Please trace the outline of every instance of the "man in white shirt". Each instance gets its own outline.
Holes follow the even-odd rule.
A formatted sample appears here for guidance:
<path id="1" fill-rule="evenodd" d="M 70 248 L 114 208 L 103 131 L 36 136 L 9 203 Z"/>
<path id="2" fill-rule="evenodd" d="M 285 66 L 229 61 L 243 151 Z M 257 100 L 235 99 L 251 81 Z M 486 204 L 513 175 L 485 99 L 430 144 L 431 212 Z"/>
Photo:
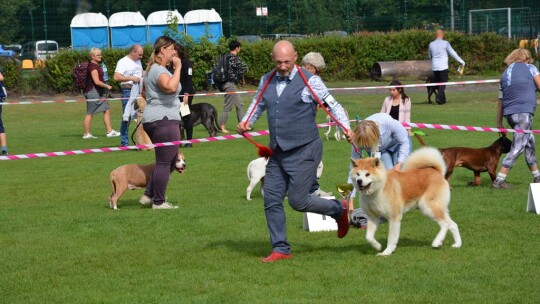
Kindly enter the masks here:
<path id="1" fill-rule="evenodd" d="M 437 83 L 448 82 L 449 69 L 448 62 L 448 55 L 450 55 L 464 67 L 465 63 L 454 50 L 448 41 L 444 40 L 444 31 L 439 28 L 436 32 L 436 39 L 429 44 L 428 55 L 432 62 L 432 68 L 434 75 L 434 81 Z M 436 100 L 439 105 L 446 103 L 445 90 L 445 85 L 437 86 L 437 96 Z"/>
<path id="2" fill-rule="evenodd" d="M 119 82 L 121 87 L 122 107 L 123 116 L 120 129 L 121 136 L 120 137 L 121 141 L 120 146 L 129 146 L 129 139 L 128 135 L 129 131 L 129 124 L 131 119 L 131 115 L 123 115 L 126 110 L 126 106 L 131 99 L 132 89 L 139 92 L 141 88 L 143 71 L 141 61 L 143 54 L 143 47 L 135 43 L 130 49 L 130 53 L 118 61 L 113 77 L 115 81 Z M 128 107 L 128 114 L 130 110 Z"/>

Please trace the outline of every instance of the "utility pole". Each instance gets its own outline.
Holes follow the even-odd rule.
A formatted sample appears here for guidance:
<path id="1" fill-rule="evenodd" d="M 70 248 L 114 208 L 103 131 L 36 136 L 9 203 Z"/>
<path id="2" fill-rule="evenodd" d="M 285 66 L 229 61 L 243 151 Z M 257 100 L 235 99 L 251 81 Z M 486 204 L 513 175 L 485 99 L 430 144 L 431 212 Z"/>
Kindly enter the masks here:
<path id="1" fill-rule="evenodd" d="M 451 23 L 451 29 L 453 32 L 455 28 L 454 27 L 454 4 L 453 0 L 450 0 L 450 7 Z"/>
<path id="2" fill-rule="evenodd" d="M 43 9 L 44 23 L 43 28 L 44 32 L 45 40 L 49 40 L 47 38 L 47 30 L 46 15 L 46 11 L 45 0 L 43 0 Z"/>

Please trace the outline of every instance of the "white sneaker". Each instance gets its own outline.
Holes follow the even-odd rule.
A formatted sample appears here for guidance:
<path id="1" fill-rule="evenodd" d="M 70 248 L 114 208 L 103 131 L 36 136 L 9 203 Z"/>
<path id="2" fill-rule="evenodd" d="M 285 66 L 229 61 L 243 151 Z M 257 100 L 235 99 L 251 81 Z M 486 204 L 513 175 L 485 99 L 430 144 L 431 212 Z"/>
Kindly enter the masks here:
<path id="1" fill-rule="evenodd" d="M 145 195 L 143 195 L 142 197 L 141 195 L 140 201 L 139 199 L 140 204 L 145 205 L 150 205 L 152 203 L 152 199 L 149 197 Z"/>
<path id="2" fill-rule="evenodd" d="M 332 192 L 326 192 L 322 190 L 320 188 L 318 189 L 314 192 L 312 193 L 314 194 L 321 197 L 330 197 L 332 196 Z"/>
<path id="3" fill-rule="evenodd" d="M 156 205 L 154 204 L 152 205 L 152 209 L 177 209 L 178 207 L 179 206 L 174 206 L 167 202 L 165 202 L 160 205 Z"/>
<path id="4" fill-rule="evenodd" d="M 85 134 L 81 137 L 84 139 L 96 139 L 97 137 L 92 135 L 91 133 L 87 133 L 89 134 Z"/>
<path id="5" fill-rule="evenodd" d="M 106 134 L 106 136 L 110 138 L 111 137 L 116 137 L 120 136 L 120 133 L 114 130 L 112 130 L 112 131 Z"/>

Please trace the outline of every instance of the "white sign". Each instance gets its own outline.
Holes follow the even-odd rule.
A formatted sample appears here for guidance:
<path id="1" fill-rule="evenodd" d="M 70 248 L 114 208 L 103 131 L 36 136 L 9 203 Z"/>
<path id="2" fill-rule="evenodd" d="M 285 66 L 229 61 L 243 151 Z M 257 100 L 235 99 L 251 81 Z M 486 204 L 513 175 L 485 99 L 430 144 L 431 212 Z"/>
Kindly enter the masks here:
<path id="1" fill-rule="evenodd" d="M 268 8 L 266 7 L 256 7 L 256 16 L 268 16 Z"/>
<path id="2" fill-rule="evenodd" d="M 530 187 L 528 195 L 527 212 L 534 212 L 538 215 L 540 215 L 540 183 L 530 183 Z"/>
<path id="3" fill-rule="evenodd" d="M 324 215 L 308 212 L 304 213 L 303 225 L 303 229 L 310 232 L 327 231 L 337 231 L 338 229 L 337 223 L 332 217 Z M 334 199 L 334 197 L 325 197 L 325 199 Z"/>

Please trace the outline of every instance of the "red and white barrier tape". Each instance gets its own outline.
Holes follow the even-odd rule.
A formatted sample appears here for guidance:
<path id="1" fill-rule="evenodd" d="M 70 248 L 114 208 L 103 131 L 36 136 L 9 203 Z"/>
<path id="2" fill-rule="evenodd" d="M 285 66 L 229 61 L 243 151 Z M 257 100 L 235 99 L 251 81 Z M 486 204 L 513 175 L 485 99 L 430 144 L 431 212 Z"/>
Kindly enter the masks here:
<path id="1" fill-rule="evenodd" d="M 11 160 L 30 159 L 51 157 L 72 155 L 87 154 L 111 152 L 133 150 L 183 144 L 190 143 L 197 143 L 210 142 L 243 138 L 243 136 L 238 134 L 231 134 L 233 135 L 228 135 L 198 139 L 160 143 L 144 145 L 137 145 L 122 147 L 100 148 L 54 152 L 32 153 L 28 154 L 8 155 L 0 156 L 0 160 Z M 540 130 L 519 130 L 499 128 L 483 127 L 435 124 L 417 123 L 403 123 L 403 125 L 417 128 L 426 129 L 452 130 L 461 131 L 495 132 L 522 133 L 529 133 L 540 134 Z M 263 130 L 246 133 L 250 136 L 262 136 L 269 135 L 269 130 Z M 325 123 L 317 124 L 317 128 L 321 128 L 336 125 L 331 121 L 330 123 Z M 350 120 L 354 122 L 355 120 Z"/>
<path id="2" fill-rule="evenodd" d="M 197 143 L 210 142 L 243 138 L 243 136 L 238 134 L 231 135 L 228 135 L 198 139 L 168 142 L 152 144 L 144 144 L 120 147 L 100 148 L 73 150 L 57 152 L 49 152 L 35 153 L 11 155 L 6 155 L 0 156 L 0 160 L 14 160 L 27 159 L 44 158 L 62 156 L 86 154 L 103 153 L 112 152 L 133 150 L 158 147 L 169 146 L 190 143 Z M 246 133 L 252 136 L 261 136 L 270 134 L 266 129 L 262 131 L 252 132 Z"/>
<path id="3" fill-rule="evenodd" d="M 392 86 L 388 85 L 382 86 L 357 87 L 337 88 L 329 88 L 330 91 L 338 91 L 365 90 L 386 89 L 396 87 L 410 88 L 415 87 L 424 87 L 444 85 L 448 86 L 457 85 L 482 84 L 493 83 L 498 83 L 500 79 L 493 79 L 489 80 L 484 80 L 464 81 L 440 83 L 432 83 L 412 84 L 396 86 Z M 121 100 L 124 98 L 102 98 L 98 99 L 87 99 L 57 100 L 35 101 L 6 102 L 5 102 L 0 105 L 23 105 L 40 104 L 63 103 L 74 103 L 90 101 L 112 101 Z M 213 96 L 243 94 L 256 93 L 256 90 L 244 90 L 246 91 L 225 92 L 203 93 L 192 94 L 188 96 L 207 96 L 205 97 Z"/>

